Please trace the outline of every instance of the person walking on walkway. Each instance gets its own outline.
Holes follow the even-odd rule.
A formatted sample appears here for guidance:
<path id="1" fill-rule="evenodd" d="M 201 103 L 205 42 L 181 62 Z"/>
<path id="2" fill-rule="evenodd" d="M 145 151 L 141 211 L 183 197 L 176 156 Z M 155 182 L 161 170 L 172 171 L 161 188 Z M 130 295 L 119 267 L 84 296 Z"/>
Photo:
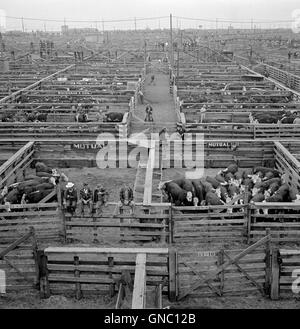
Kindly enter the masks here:
<path id="1" fill-rule="evenodd" d="M 149 85 L 153 85 L 151 84 L 155 85 L 155 80 L 154 82 L 155 78 L 155 75 L 152 75 L 151 78 Z"/>
<path id="2" fill-rule="evenodd" d="M 144 95 L 142 91 L 143 90 L 139 90 L 138 94 L 140 103 L 143 105 L 144 103 Z"/>
<path id="3" fill-rule="evenodd" d="M 205 114 L 207 110 L 206 107 L 205 103 L 200 110 L 200 123 L 204 123 L 203 122 L 205 119 Z"/>
<path id="4" fill-rule="evenodd" d="M 153 117 L 152 112 L 153 114 L 153 109 L 150 104 L 148 104 L 145 109 L 146 114 L 145 121 L 146 122 L 153 122 Z"/>

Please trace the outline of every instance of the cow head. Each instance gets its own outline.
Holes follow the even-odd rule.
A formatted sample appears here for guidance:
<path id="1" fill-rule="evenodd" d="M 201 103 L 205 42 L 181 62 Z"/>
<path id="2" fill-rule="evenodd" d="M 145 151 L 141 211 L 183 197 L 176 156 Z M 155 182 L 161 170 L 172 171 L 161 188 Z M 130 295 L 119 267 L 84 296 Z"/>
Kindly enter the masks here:
<path id="1" fill-rule="evenodd" d="M 270 189 L 269 189 L 265 191 L 264 194 L 265 199 L 269 198 L 271 195 L 272 194 Z"/>
<path id="2" fill-rule="evenodd" d="M 255 187 L 253 187 L 252 192 L 252 196 L 254 196 L 259 193 L 260 189 L 261 188 Z"/>
<path id="3" fill-rule="evenodd" d="M 54 177 L 50 177 L 49 179 L 49 183 L 53 184 L 55 187 L 56 183 L 56 179 Z"/>
<path id="4" fill-rule="evenodd" d="M 193 200 L 193 204 L 194 206 L 198 206 L 199 202 L 199 199 L 196 197 L 194 197 Z"/>
<path id="5" fill-rule="evenodd" d="M 2 196 L 0 197 L 5 197 L 8 193 L 8 188 L 6 185 L 2 190 L 0 195 Z"/>
<path id="6" fill-rule="evenodd" d="M 188 202 L 192 202 L 193 200 L 193 196 L 192 192 L 188 191 L 186 195 L 186 199 Z"/>
<path id="7" fill-rule="evenodd" d="M 296 199 L 295 199 L 291 202 L 298 203 L 296 204 L 300 203 L 300 194 L 298 194 L 296 195 Z"/>
<path id="8" fill-rule="evenodd" d="M 255 173 L 257 174 L 249 175 L 248 176 L 250 179 L 251 177 L 251 181 L 252 180 L 254 184 L 259 183 L 261 182 L 261 178 L 259 174 L 260 173 Z"/>
<path id="9" fill-rule="evenodd" d="M 165 189 L 165 183 L 167 182 L 159 182 L 158 186 L 158 190 L 160 190 L 160 191 Z"/>
<path id="10" fill-rule="evenodd" d="M 221 198 L 221 189 L 219 186 L 215 191 L 216 195 L 220 198 Z"/>
<path id="11" fill-rule="evenodd" d="M 243 179 L 232 179 L 231 182 L 231 184 L 239 188 L 241 184 L 242 180 Z"/>

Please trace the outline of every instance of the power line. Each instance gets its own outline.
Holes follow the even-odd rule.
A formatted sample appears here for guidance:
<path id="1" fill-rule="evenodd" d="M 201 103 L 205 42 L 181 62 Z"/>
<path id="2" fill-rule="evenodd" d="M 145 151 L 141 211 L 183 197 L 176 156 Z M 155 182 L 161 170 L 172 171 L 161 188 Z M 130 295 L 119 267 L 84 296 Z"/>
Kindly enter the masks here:
<path id="1" fill-rule="evenodd" d="M 66 18 L 62 19 L 54 19 L 34 18 L 24 17 L 6 16 L 7 19 L 15 19 L 36 21 L 40 21 L 45 22 L 45 21 L 50 22 L 56 22 L 65 23 L 66 20 L 69 23 L 103 23 L 108 23 L 127 22 L 131 22 L 149 20 L 154 20 L 170 18 L 167 16 L 154 17 L 144 18 L 131 18 L 115 20 L 98 20 L 94 19 L 86 20 L 71 20 Z"/>
<path id="2" fill-rule="evenodd" d="M 235 20 L 223 19 L 217 18 L 218 22 L 222 22 L 227 23 L 225 22 L 232 23 L 243 23 L 247 24 L 254 23 L 282 23 L 293 22 L 294 20 L 295 19 L 285 20 L 255 20 L 251 19 L 239 20 Z M 216 22 L 216 19 L 195 18 L 188 17 L 174 16 L 173 17 L 186 20 L 200 21 L 211 22 Z"/>

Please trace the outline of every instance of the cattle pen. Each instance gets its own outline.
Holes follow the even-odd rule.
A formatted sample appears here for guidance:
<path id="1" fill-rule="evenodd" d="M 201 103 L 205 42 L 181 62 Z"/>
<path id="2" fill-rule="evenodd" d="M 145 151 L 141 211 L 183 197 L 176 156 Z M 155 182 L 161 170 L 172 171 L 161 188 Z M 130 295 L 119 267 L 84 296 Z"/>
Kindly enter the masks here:
<path id="1" fill-rule="evenodd" d="M 193 300 L 200 305 L 205 298 L 260 296 L 266 300 L 292 300 L 298 296 L 293 291 L 293 273 L 300 265 L 300 123 L 285 123 L 284 119 L 294 120 L 300 110 L 300 96 L 297 83 L 285 85 L 283 75 L 277 76 L 267 63 L 262 69 L 270 69 L 271 78 L 239 57 L 230 58 L 203 40 L 197 47 L 182 41 L 174 64 L 173 48 L 160 49 L 155 32 L 149 31 L 148 40 L 141 46 L 141 35 L 112 34 L 110 42 L 101 49 L 90 43 L 84 47 L 83 57 L 72 57 L 59 36 L 55 42 L 62 42 L 57 55 L 36 63 L 26 56 L 10 60 L 9 72 L 4 72 L 0 84 L 3 90 L 0 101 L 0 269 L 6 272 L 6 292 L 33 291 L 44 301 L 55 295 L 80 299 L 104 296 L 110 301 L 109 308 L 119 309 L 128 308 L 134 309 L 179 307 Z M 263 168 L 277 184 L 275 192 L 283 186 L 289 197 L 271 201 L 265 195 L 256 202 L 255 182 L 236 193 L 221 199 L 220 180 L 194 203 L 196 190 L 190 203 L 186 203 L 188 191 L 177 184 L 185 197 L 180 202 L 164 188 L 168 182 L 200 180 L 203 187 L 210 180 L 212 186 L 217 176 L 223 179 L 230 166 L 236 166 L 241 181 L 251 178 L 263 183 L 267 175 L 257 178 L 255 168 Z M 88 185 L 93 196 L 100 185 L 105 188 L 109 198 L 99 209 L 95 201 L 88 214 L 83 210 L 70 211 L 66 205 L 66 192 L 70 184 L 76 187 L 76 197 L 80 200 L 84 182 Z M 125 187 L 133 190 L 132 209 L 121 203 L 121 189 Z M 51 187 L 38 200 L 24 201 L 28 194 L 43 192 L 44 184 Z M 153 121 L 145 121 L 145 106 L 151 104 Z M 218 197 L 219 203 L 210 203 L 204 195 L 210 193 Z M 5 90 L 4 81 L 10 75 L 12 90 Z M 50 170 L 39 175 L 37 163 Z M 158 36 L 168 41 L 168 34 L 162 31 Z M 16 191 L 16 202 L 6 200 Z M 230 182 L 239 181 L 236 175 Z M 55 181 L 56 171 L 61 176 Z M 72 50 L 78 52 L 74 42 Z"/>

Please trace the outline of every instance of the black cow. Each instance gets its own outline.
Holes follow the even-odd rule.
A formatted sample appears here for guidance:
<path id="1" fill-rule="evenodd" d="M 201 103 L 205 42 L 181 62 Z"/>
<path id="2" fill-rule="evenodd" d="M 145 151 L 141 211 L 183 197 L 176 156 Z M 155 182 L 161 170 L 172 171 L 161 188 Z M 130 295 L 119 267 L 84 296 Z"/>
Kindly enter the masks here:
<path id="1" fill-rule="evenodd" d="M 184 190 L 177 184 L 172 181 L 168 182 L 166 182 L 162 184 L 159 188 L 165 191 L 165 192 L 168 196 L 168 200 L 169 202 L 173 202 L 176 206 L 185 205 L 187 200 L 187 202 L 192 202 L 192 197 L 187 193 L 191 193 Z"/>
<path id="2" fill-rule="evenodd" d="M 288 184 L 286 183 L 282 185 L 281 185 L 277 191 L 271 196 L 267 198 L 266 197 L 266 202 L 287 202 L 289 198 L 290 193 L 290 189 Z"/>
<path id="3" fill-rule="evenodd" d="M 208 191 L 210 192 L 206 193 L 205 200 L 207 205 L 224 205 L 224 202 L 219 198 L 215 192 L 211 191 Z"/>
<path id="4" fill-rule="evenodd" d="M 265 175 L 269 172 L 273 173 L 274 177 L 280 177 L 280 174 L 278 170 L 271 168 L 259 166 L 258 166 L 254 168 L 253 173 L 256 174 L 256 173 L 261 172 L 265 178 Z"/>
<path id="5" fill-rule="evenodd" d="M 230 165 L 225 169 L 221 171 L 224 173 L 228 173 L 235 174 L 238 170 L 238 166 L 236 164 L 232 164 Z"/>
<path id="6" fill-rule="evenodd" d="M 211 184 L 214 189 L 218 188 L 220 186 L 220 182 L 215 178 L 208 176 L 207 175 L 206 180 L 207 182 Z"/>
<path id="7" fill-rule="evenodd" d="M 194 186 L 191 180 L 183 178 L 178 179 L 172 181 L 175 183 L 183 189 L 188 192 L 190 192 L 194 195 L 193 196 L 195 195 L 195 191 Z"/>
<path id="8" fill-rule="evenodd" d="M 8 193 L 5 197 L 5 201 L 10 203 L 11 204 L 16 204 L 20 203 L 21 199 L 21 196 L 18 190 L 19 189 L 14 189 Z"/>
<path id="9" fill-rule="evenodd" d="M 25 202 L 28 203 L 37 203 L 39 202 L 54 190 L 52 189 L 46 189 L 44 190 L 38 190 L 31 193 L 25 195 Z"/>
<path id="10" fill-rule="evenodd" d="M 106 114 L 105 113 L 104 121 L 107 122 L 122 122 L 124 114 L 119 112 L 111 112 Z"/>
<path id="11" fill-rule="evenodd" d="M 35 164 L 36 172 L 41 172 L 52 173 L 52 168 L 49 167 L 42 162 L 36 162 Z"/>
<path id="12" fill-rule="evenodd" d="M 191 180 L 194 187 L 195 192 L 195 196 L 198 200 L 198 205 L 201 205 L 203 203 L 204 197 L 204 189 L 202 183 L 200 179 L 194 179 L 192 180 Z"/>

